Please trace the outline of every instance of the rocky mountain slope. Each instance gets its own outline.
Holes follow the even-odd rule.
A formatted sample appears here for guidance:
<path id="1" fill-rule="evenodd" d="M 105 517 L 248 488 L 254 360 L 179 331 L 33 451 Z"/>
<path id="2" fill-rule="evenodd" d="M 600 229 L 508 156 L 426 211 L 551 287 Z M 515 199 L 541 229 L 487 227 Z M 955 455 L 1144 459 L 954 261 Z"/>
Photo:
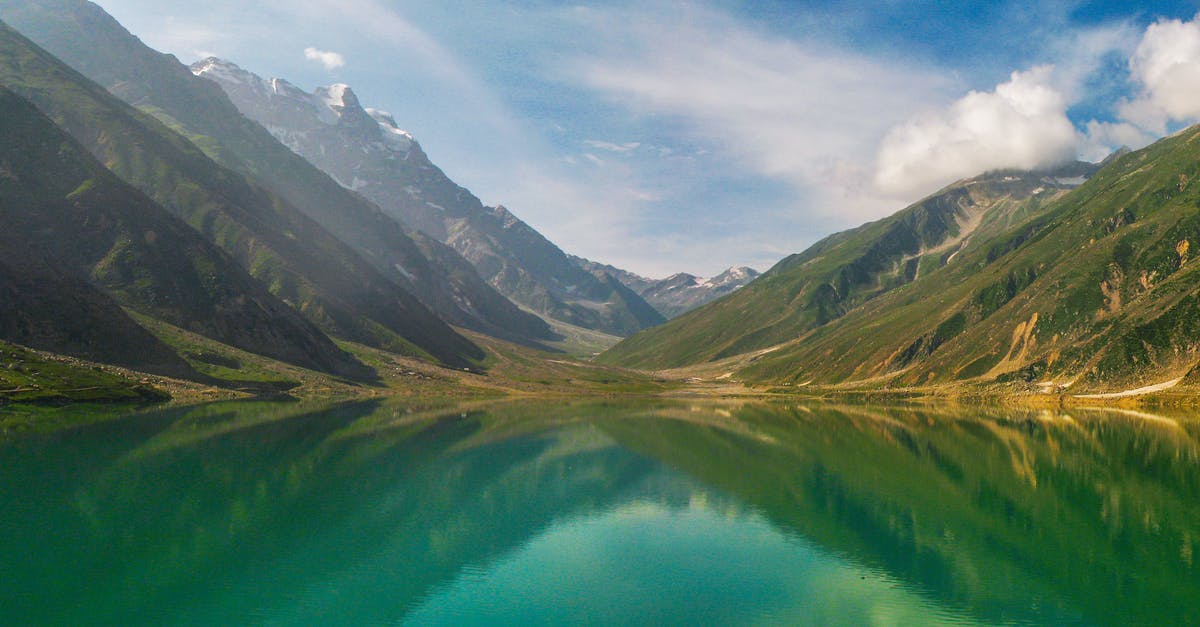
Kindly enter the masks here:
<path id="1" fill-rule="evenodd" d="M 707 303 L 732 293 L 748 284 L 761 274 L 750 267 L 732 267 L 718 275 L 707 279 L 686 273 L 678 273 L 663 279 L 650 279 L 610 265 L 572 256 L 572 260 L 589 272 L 609 274 L 634 291 L 666 318 L 671 319 Z"/>
<path id="2" fill-rule="evenodd" d="M 977 250 L 989 263 L 1011 252 L 1044 226 L 1059 200 L 1096 170 L 1096 165 L 1077 163 L 1052 172 L 994 172 L 954 184 L 889 217 L 827 238 L 802 253 L 786 258 L 754 282 L 732 296 L 675 319 L 668 324 L 626 340 L 603 356 L 604 361 L 656 368 L 687 365 L 751 354 L 795 341 L 808 347 L 813 335 L 823 335 L 843 326 L 842 317 L 868 307 L 881 313 L 879 298 L 901 290 L 908 295 L 928 288 L 924 296 L 941 296 L 950 285 L 946 276 L 960 270 L 967 273 L 979 270 L 966 259 Z M 871 332 L 880 341 L 898 341 L 894 329 L 875 320 L 887 332 Z M 829 356 L 812 357 L 825 365 Z M 924 322 L 942 317 L 932 314 Z"/>
<path id="3" fill-rule="evenodd" d="M 122 182 L 28 102 L 0 86 L 0 218 L 0 263 L 4 296 L 0 301 L 0 332 L 5 339 L 33 347 L 165 374 L 193 375 L 181 358 L 126 316 L 117 303 L 219 341 L 285 362 L 339 374 L 365 376 L 367 370 L 295 311 L 271 295 L 218 248 L 142 194 Z M 101 288 L 115 303 L 94 291 Z"/>
<path id="4" fill-rule="evenodd" d="M 138 189 L 224 250 L 272 292 L 330 334 L 382 348 L 427 356 L 455 366 L 466 366 L 483 356 L 482 350 L 448 326 L 408 292 L 384 276 L 349 247 L 282 198 L 247 177 L 217 165 L 187 139 L 163 125 L 160 121 L 125 104 L 4 24 L 0 26 L 0 82 L 29 100 L 121 179 Z"/>
<path id="5" fill-rule="evenodd" d="M 280 143 L 258 125 L 241 115 L 221 90 L 205 80 L 196 78 L 175 58 L 149 49 L 97 6 L 83 0 L 1 0 L 0 19 L 4 19 L 53 54 L 126 101 L 188 137 L 215 162 L 251 178 L 350 247 L 379 274 L 407 290 L 451 323 L 519 342 L 553 338 L 548 326 L 535 316 L 522 311 L 471 272 L 461 272 L 466 263 L 453 259 L 454 253 L 435 241 L 415 242 L 401 226 L 363 198 L 348 191 Z"/>
<path id="6" fill-rule="evenodd" d="M 207 59 L 192 66 L 192 71 L 219 84 L 242 113 L 266 127 L 277 139 L 346 186 L 377 203 L 388 215 L 454 248 L 472 263 L 482 277 L 505 295 L 535 312 L 573 325 L 623 336 L 662 322 L 662 317 L 635 294 L 621 294 L 605 281 L 575 266 L 563 251 L 503 207 L 485 207 L 480 200 L 448 178 L 427 156 L 411 135 L 401 130 L 388 113 L 364 107 L 348 85 L 331 85 L 309 93 L 282 79 L 264 79 L 225 60 Z"/>

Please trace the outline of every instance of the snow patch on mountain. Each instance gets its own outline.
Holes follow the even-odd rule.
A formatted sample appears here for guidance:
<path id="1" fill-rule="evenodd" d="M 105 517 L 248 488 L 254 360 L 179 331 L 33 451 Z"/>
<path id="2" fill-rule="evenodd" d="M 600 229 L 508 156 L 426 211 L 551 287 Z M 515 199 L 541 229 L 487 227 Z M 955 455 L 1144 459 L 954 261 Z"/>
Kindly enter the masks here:
<path id="1" fill-rule="evenodd" d="M 594 274 L 608 274 L 635 292 L 669 319 L 736 291 L 758 277 L 760 273 L 751 268 L 743 266 L 733 267 L 713 277 L 703 278 L 687 273 L 677 273 L 663 279 L 652 279 L 609 265 L 601 264 L 577 257 L 571 257 L 579 266 Z"/>
<path id="2" fill-rule="evenodd" d="M 287 112 L 289 121 L 296 122 L 286 127 L 274 124 L 267 125 L 272 134 L 283 143 L 297 152 L 299 143 L 308 139 L 304 133 L 296 130 L 298 125 L 319 123 L 328 126 L 335 126 L 348 115 L 364 113 L 376 122 L 378 129 L 378 148 L 406 157 L 417 143 L 411 134 L 399 128 L 391 114 L 377 109 L 363 108 L 351 87 L 343 83 L 337 83 L 315 89 L 312 93 L 308 93 L 286 80 L 279 78 L 263 79 L 231 62 L 214 57 L 210 57 L 190 66 L 193 74 L 215 81 L 228 90 L 245 90 L 266 96 L 271 109 Z"/>

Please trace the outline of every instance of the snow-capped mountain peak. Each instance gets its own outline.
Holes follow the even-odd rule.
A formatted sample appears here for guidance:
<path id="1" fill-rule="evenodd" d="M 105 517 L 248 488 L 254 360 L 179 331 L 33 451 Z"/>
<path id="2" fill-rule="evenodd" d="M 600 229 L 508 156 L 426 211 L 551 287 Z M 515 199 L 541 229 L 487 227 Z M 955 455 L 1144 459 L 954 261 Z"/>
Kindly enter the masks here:
<path id="1" fill-rule="evenodd" d="M 191 65 L 193 74 L 221 82 L 241 84 L 249 84 L 261 81 L 258 77 L 231 62 L 215 57 L 209 57 Z"/>
<path id="2" fill-rule="evenodd" d="M 264 79 L 230 62 L 213 56 L 191 65 L 193 74 L 218 82 L 227 92 L 236 95 L 240 92 L 244 94 L 238 101 L 255 103 L 262 111 L 252 112 L 256 118 L 274 120 L 264 125 L 281 141 L 298 152 L 303 152 L 300 145 L 311 139 L 308 134 L 318 132 L 321 127 L 342 127 L 355 136 L 399 158 L 405 157 L 416 143 L 411 134 L 399 128 L 394 118 L 386 111 L 364 108 L 351 87 L 343 83 L 320 87 L 309 93 L 281 78 Z"/>
<path id="3" fill-rule="evenodd" d="M 730 268 L 718 275 L 707 280 L 705 283 L 716 287 L 733 284 L 743 285 L 758 277 L 760 273 L 753 269 L 745 266 L 739 266 Z"/>
<path id="4" fill-rule="evenodd" d="M 388 147 L 398 152 L 407 152 L 415 141 L 411 134 L 399 128 L 391 114 L 377 109 L 367 108 L 366 112 L 378 123 L 383 133 L 383 140 Z"/>
<path id="5" fill-rule="evenodd" d="M 612 275 L 638 294 L 665 316 L 670 318 L 735 291 L 758 277 L 760 273 L 746 266 L 733 267 L 711 278 L 702 278 L 685 272 L 677 273 L 663 279 L 650 279 L 610 265 L 600 264 L 575 256 L 574 261 L 586 270 L 595 273 L 600 272 Z"/>
<path id="6" fill-rule="evenodd" d="M 349 86 L 342 83 L 336 83 L 329 86 L 317 88 L 314 94 L 316 101 L 340 115 L 346 111 L 361 108 L 357 97 Z"/>

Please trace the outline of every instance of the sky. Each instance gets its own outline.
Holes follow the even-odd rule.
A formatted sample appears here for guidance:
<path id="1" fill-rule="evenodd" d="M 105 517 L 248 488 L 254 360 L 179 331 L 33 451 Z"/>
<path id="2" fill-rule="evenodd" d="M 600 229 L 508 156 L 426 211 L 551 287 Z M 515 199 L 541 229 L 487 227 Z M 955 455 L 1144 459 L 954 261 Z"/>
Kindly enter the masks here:
<path id="1" fill-rule="evenodd" d="M 831 233 L 889 215 L 951 182 L 996 168 L 1041 168 L 1077 158 L 1096 161 L 1120 146 L 1138 148 L 1200 119 L 1200 5 L 1194 2 L 1129 3 L 1056 1 L 992 2 L 913 0 L 784 1 L 780 0 L 662 0 L 554 2 L 542 0 L 205 0 L 98 0 L 100 5 L 151 46 L 188 62 L 216 55 L 265 77 L 283 77 L 307 90 L 337 82 L 350 84 L 364 105 L 389 111 L 448 175 L 491 205 L 502 204 L 566 251 L 656 278 L 682 271 L 709 277 L 730 266 L 747 265 L 763 270 Z"/>

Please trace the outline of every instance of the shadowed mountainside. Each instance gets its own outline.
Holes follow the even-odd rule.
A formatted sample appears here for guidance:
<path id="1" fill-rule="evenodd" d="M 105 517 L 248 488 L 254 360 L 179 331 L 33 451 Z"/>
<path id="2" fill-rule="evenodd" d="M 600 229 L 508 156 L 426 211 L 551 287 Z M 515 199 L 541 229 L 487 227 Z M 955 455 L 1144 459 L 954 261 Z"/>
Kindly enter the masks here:
<path id="1" fill-rule="evenodd" d="M 287 202 L 246 177 L 216 165 L 190 142 L 157 120 L 130 107 L 65 65 L 7 26 L 0 26 L 0 82 L 29 100 L 117 175 L 222 248 L 280 299 L 295 307 L 325 332 L 373 346 L 434 358 L 450 365 L 466 365 L 483 357 L 482 350 L 448 327 L 413 296 L 378 273 L 352 250 Z"/>

